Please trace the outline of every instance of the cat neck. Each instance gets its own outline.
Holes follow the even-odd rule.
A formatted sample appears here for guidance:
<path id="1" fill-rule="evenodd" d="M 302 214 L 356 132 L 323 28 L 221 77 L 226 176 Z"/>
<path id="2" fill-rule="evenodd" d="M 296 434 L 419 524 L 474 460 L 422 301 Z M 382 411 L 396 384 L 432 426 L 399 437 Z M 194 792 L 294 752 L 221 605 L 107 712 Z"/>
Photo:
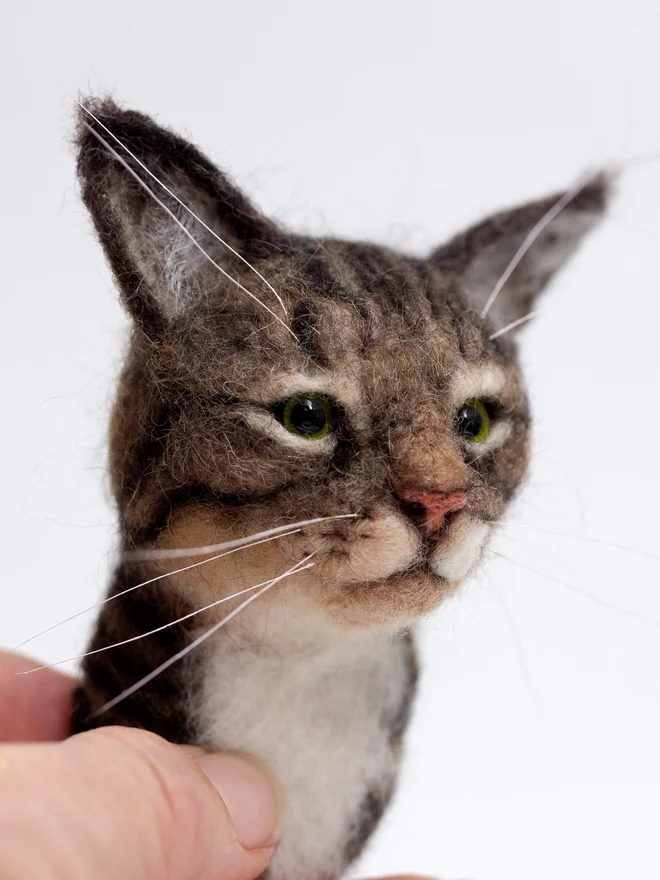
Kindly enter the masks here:
<path id="1" fill-rule="evenodd" d="M 300 659 L 333 666 L 353 663 L 388 642 L 393 636 L 375 619 L 370 626 L 352 626 L 334 616 L 331 610 L 313 601 L 305 591 L 291 582 L 256 598 L 223 627 L 226 638 L 245 659 L 269 654 Z M 224 613 L 212 608 L 213 615 L 203 624 L 218 623 Z"/>

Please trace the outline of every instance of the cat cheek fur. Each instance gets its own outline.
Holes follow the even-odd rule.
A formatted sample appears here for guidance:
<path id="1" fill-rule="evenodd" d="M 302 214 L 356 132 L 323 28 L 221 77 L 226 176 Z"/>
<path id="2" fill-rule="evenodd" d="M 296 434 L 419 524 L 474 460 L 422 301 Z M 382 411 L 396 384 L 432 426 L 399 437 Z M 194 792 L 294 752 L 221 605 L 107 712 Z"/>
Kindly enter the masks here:
<path id="1" fill-rule="evenodd" d="M 347 539 L 339 535 L 312 533 L 304 542 L 305 549 L 319 553 L 319 562 L 314 576 L 328 583 L 349 586 L 385 579 L 408 568 L 421 557 L 421 540 L 418 532 L 402 515 L 378 506 L 367 518 L 349 527 L 350 535 Z M 295 539 L 291 539 L 291 543 L 296 543 Z"/>
<path id="2" fill-rule="evenodd" d="M 421 260 L 370 244 L 294 235 L 263 216 L 231 181 L 192 145 L 143 115 L 122 109 L 109 100 L 91 101 L 80 114 L 78 171 L 84 197 L 134 327 L 114 409 L 110 440 L 110 468 L 121 528 L 121 549 L 180 548 L 216 543 L 305 518 L 357 514 L 175 574 L 136 590 L 140 582 L 176 568 L 155 559 L 138 566 L 122 558 L 110 590 L 116 600 L 102 606 L 91 647 L 95 649 L 131 637 L 135 641 L 86 657 L 73 730 L 114 722 L 146 727 L 175 741 L 251 752 L 266 762 L 281 779 L 290 801 L 284 840 L 266 876 L 271 880 L 338 880 L 368 840 L 392 792 L 417 677 L 411 622 L 434 609 L 476 565 L 489 534 L 489 521 L 499 519 L 524 477 L 529 455 L 530 420 L 512 334 L 493 339 L 491 334 L 523 316 L 604 210 L 610 183 L 604 175 L 593 180 L 540 235 L 512 274 L 485 320 L 478 317 L 499 276 L 558 196 L 525 205 L 484 220 Z M 311 551 L 315 567 L 278 584 L 182 661 L 94 720 L 89 714 L 186 647 L 237 604 L 228 603 L 170 628 L 173 618 L 281 574 Z M 326 393 L 336 403 L 336 433 L 317 445 L 285 434 L 268 407 L 305 390 Z M 400 500 L 408 490 L 466 491 L 467 507 L 452 514 L 442 534 L 430 542 L 419 527 L 419 513 Z M 452 425 L 457 406 L 474 397 L 491 398 L 501 416 L 488 443 L 471 449 L 456 437 Z M 161 183 L 143 185 L 144 164 Z M 158 628 L 158 633 L 140 641 L 139 633 Z M 180 198 L 204 221 L 193 220 Z"/>
<path id="3" fill-rule="evenodd" d="M 477 521 L 468 515 L 459 516 L 449 526 L 446 538 L 442 545 L 435 550 L 430 559 L 430 567 L 435 574 L 453 584 L 459 582 L 470 574 L 479 561 L 488 538 L 492 530 L 490 526 L 485 523 Z"/>

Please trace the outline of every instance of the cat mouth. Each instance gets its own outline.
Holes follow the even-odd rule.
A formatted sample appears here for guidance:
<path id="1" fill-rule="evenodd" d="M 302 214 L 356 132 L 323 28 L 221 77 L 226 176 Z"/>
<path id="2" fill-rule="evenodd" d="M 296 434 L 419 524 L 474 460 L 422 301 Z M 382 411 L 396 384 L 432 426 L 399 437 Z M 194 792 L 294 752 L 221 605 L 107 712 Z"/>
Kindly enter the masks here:
<path id="1" fill-rule="evenodd" d="M 421 551 L 425 558 L 430 558 L 437 549 L 447 542 L 448 538 L 451 533 L 452 527 L 456 521 L 466 514 L 462 511 L 454 511 L 444 515 L 444 522 L 442 530 L 438 533 L 434 534 L 430 534 L 413 519 L 413 522 L 419 531 L 421 544 Z"/>
<path id="2" fill-rule="evenodd" d="M 370 584 L 374 586 L 422 577 L 429 583 L 455 583 L 469 575 L 481 557 L 484 546 L 490 532 L 490 526 L 466 509 L 450 513 L 441 532 L 436 535 L 427 535 L 399 510 L 388 509 L 383 507 L 358 522 L 338 526 L 334 534 L 304 543 L 307 552 L 317 551 L 321 557 L 320 566 L 329 581 L 343 584 L 348 588 Z"/>

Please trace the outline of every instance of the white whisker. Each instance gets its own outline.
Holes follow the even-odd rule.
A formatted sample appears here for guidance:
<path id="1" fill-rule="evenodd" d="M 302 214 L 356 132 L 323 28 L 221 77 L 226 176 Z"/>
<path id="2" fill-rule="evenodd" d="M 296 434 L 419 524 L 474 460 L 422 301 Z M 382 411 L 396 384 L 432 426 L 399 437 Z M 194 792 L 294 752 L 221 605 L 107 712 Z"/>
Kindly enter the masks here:
<path id="1" fill-rule="evenodd" d="M 62 660 L 36 667 L 16 673 L 18 675 L 27 675 L 42 670 L 55 667 L 65 663 L 80 660 L 88 656 L 104 652 L 142 639 L 164 630 L 226 602 L 271 583 L 269 580 L 237 592 L 231 595 L 212 602 L 181 617 L 149 631 L 127 639 Z M 296 569 L 294 574 L 312 567 L 314 562 Z"/>
<path id="2" fill-rule="evenodd" d="M 504 617 L 506 621 L 512 637 L 514 648 L 525 686 L 532 700 L 537 701 L 537 696 L 532 677 L 526 658 L 523 644 L 516 624 L 508 605 L 501 592 L 496 586 L 492 578 L 485 572 L 487 579 Z"/>
<path id="3" fill-rule="evenodd" d="M 303 564 L 308 562 L 314 554 L 310 554 L 283 574 L 268 582 L 255 593 L 243 602 L 225 617 L 184 648 L 147 675 L 112 699 L 91 714 L 90 720 L 95 719 L 118 704 L 155 678 L 166 669 L 177 662 L 217 632 L 222 627 L 236 616 L 246 607 L 283 579 L 298 572 Z M 312 567 L 313 563 L 305 568 Z"/>
<path id="4" fill-rule="evenodd" d="M 217 550 L 229 549 L 240 546 L 252 540 L 281 534 L 291 529 L 297 529 L 316 524 L 346 518 L 356 518 L 359 514 L 345 514 L 326 517 L 318 517 L 272 528 L 262 532 L 256 533 L 248 538 L 242 538 L 223 543 L 189 548 L 137 550 L 125 553 L 123 558 L 128 561 L 140 561 L 152 559 L 170 559 L 216 552 Z"/>
<path id="5" fill-rule="evenodd" d="M 242 549 L 247 549 L 279 538 L 298 533 L 302 530 L 298 528 L 288 532 L 282 532 L 273 536 L 250 542 L 250 538 L 241 539 L 242 543 L 224 552 L 169 572 L 163 573 L 140 583 L 136 584 L 110 596 L 52 625 L 0 654 L 0 660 L 16 651 L 43 635 L 81 616 L 86 613 L 115 600 L 133 591 L 168 577 L 181 573 L 227 556 Z"/>
<path id="6" fill-rule="evenodd" d="M 575 593 L 610 610 L 614 610 L 645 624 L 660 627 L 660 621 L 648 617 L 640 613 L 622 607 L 561 579 L 507 556 L 490 548 L 485 548 L 492 554 L 524 569 L 558 584 Z"/>
<path id="7" fill-rule="evenodd" d="M 582 176 L 573 188 L 564 193 L 533 227 L 527 235 L 502 274 L 495 286 L 483 308 L 480 316 L 482 320 L 486 317 L 497 297 L 507 281 L 524 256 L 537 238 L 556 217 L 567 207 L 569 203 L 597 177 L 601 174 L 601 170 Z"/>
<path id="8" fill-rule="evenodd" d="M 578 535 L 555 530 L 541 528 L 525 524 L 514 523 L 505 521 L 489 521 L 490 524 L 524 529 L 543 534 L 575 540 L 613 548 L 639 556 L 655 560 L 660 560 L 660 555 L 652 553 L 648 551 L 641 550 L 616 542 L 583 535 Z"/>
<path id="9" fill-rule="evenodd" d="M 538 309 L 526 314 L 526 315 L 511 322 L 501 329 L 489 336 L 489 340 L 493 340 L 505 334 L 540 314 Z"/>
<path id="10" fill-rule="evenodd" d="M 149 169 L 147 165 L 143 162 L 93 113 L 79 99 L 74 97 L 75 102 L 124 149 L 129 156 L 143 168 L 159 186 L 173 198 L 196 220 L 226 248 L 242 261 L 273 293 L 282 307 L 284 314 L 288 317 L 287 309 L 281 297 L 275 289 L 253 265 L 210 227 L 179 197 Z"/>
<path id="11" fill-rule="evenodd" d="M 288 333 L 295 338 L 293 331 L 269 307 L 218 264 L 204 249 L 193 235 L 168 207 L 156 195 L 146 183 L 101 135 L 85 122 L 81 123 L 105 148 L 135 179 L 139 184 L 150 196 L 169 216 L 200 252 L 218 271 L 270 314 L 277 322 L 281 324 Z"/>
<path id="12" fill-rule="evenodd" d="M 654 153 L 640 154 L 623 159 L 618 160 L 615 164 L 614 168 L 627 168 L 649 164 L 654 164 L 660 161 L 660 153 Z"/>

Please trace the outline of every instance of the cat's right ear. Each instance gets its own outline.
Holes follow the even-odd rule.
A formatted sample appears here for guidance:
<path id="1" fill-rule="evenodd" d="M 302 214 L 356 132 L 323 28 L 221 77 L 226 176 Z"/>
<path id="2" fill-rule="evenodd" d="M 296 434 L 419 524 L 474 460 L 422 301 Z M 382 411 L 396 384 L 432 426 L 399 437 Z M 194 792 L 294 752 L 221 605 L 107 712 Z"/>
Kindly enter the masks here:
<path id="1" fill-rule="evenodd" d="M 234 295 L 242 295 L 223 273 L 233 277 L 243 275 L 241 259 L 258 260 L 279 238 L 278 231 L 218 169 L 191 144 L 141 113 L 122 109 L 109 99 L 88 99 L 81 102 L 77 133 L 79 178 L 84 202 L 90 213 L 128 311 L 141 328 L 151 335 L 162 335 L 177 318 L 204 304 L 207 292 L 223 285 Z M 210 263 L 209 257 L 220 267 L 220 271 Z"/>

